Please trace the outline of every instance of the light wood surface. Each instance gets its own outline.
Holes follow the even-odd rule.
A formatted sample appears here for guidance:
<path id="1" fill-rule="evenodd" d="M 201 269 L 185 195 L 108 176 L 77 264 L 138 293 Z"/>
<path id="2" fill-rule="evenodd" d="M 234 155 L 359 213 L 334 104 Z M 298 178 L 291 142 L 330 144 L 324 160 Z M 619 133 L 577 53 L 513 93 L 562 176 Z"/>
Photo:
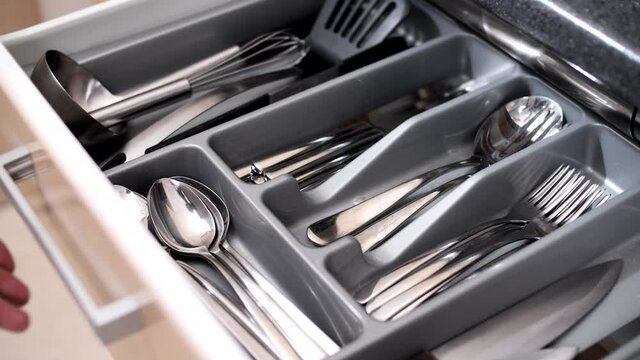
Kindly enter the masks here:
<path id="1" fill-rule="evenodd" d="M 61 360 L 79 359 L 112 360 L 110 353 L 97 337 L 69 293 L 46 256 L 13 208 L 6 203 L 0 207 L 0 236 L 13 254 L 16 264 L 16 274 L 30 287 L 31 297 L 26 309 L 30 316 L 30 328 L 25 332 L 17 335 L 0 330 L 0 358 L 10 360 L 27 360 L 38 359 Z"/>
<path id="2" fill-rule="evenodd" d="M 42 19 L 40 12 L 38 0 L 0 0 L 0 34 L 6 33 L 30 26 L 40 22 Z"/>
<path id="3" fill-rule="evenodd" d="M 107 0 L 0 0 L 0 34 L 4 34 L 25 28 L 36 24 L 40 22 L 54 18 Z"/>

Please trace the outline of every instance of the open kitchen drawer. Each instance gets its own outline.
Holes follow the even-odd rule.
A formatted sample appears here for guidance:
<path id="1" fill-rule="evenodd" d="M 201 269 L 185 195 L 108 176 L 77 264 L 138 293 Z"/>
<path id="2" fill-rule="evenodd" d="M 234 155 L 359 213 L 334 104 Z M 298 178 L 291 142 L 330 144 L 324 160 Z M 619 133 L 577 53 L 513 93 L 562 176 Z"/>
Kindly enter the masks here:
<path id="1" fill-rule="evenodd" d="M 640 210 L 640 176 L 633 169 L 640 161 L 640 148 L 588 110 L 443 14 L 427 2 L 416 0 L 403 31 L 414 42 L 408 49 L 258 110 L 169 145 L 102 173 L 27 77 L 44 51 L 55 48 L 72 56 L 115 89 L 124 90 L 262 32 L 313 20 L 321 1 L 263 0 L 229 1 L 115 0 L 0 39 L 0 87 L 2 178 L 6 195 L 32 228 L 101 339 L 118 359 L 143 354 L 149 358 L 239 358 L 248 355 L 211 313 L 202 294 L 145 229 L 131 218 L 112 190 L 110 181 L 144 194 L 156 178 L 187 175 L 211 187 L 228 203 L 233 220 L 229 240 L 342 349 L 333 358 L 404 358 L 436 346 L 576 269 L 612 259 L 624 259 L 623 275 L 609 296 L 594 312 L 557 342 L 561 345 L 586 346 L 640 314 L 640 307 L 627 300 L 639 292 L 638 270 L 633 259 L 637 259 L 640 225 L 633 223 Z M 352 290 L 362 280 L 411 259 L 464 226 L 496 216 L 562 161 L 575 165 L 600 182 L 614 197 L 605 206 L 506 259 L 502 266 L 463 283 L 398 321 L 382 322 L 370 317 L 352 297 Z M 562 106 L 568 127 L 559 134 L 485 169 L 453 191 L 450 198 L 420 216 L 379 247 L 363 254 L 354 238 L 346 236 L 325 247 L 315 247 L 305 235 L 308 225 L 422 172 L 470 154 L 475 130 L 482 119 L 507 101 L 529 94 L 552 98 Z M 463 93 L 384 131 L 386 136 L 318 187 L 302 192 L 289 174 L 261 185 L 247 184 L 233 172 L 252 160 L 336 129 L 357 117 L 420 88 L 461 74 L 471 84 Z"/>

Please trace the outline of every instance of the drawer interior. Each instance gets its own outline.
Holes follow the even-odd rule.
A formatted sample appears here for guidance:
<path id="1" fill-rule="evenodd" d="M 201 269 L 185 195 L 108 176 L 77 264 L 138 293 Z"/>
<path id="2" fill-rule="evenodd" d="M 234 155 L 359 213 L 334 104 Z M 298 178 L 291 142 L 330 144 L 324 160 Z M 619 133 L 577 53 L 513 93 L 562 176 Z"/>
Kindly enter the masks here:
<path id="1" fill-rule="evenodd" d="M 623 259 L 625 268 L 617 286 L 597 309 L 556 343 L 588 346 L 639 313 L 640 307 L 623 300 L 639 288 L 637 261 L 640 224 L 636 221 L 640 196 L 640 172 L 633 170 L 640 161 L 640 149 L 568 97 L 536 77 L 506 55 L 471 34 L 424 1 L 414 1 L 409 15 L 394 34 L 407 42 L 407 49 L 251 112 L 245 113 L 106 171 L 110 181 L 145 195 L 154 181 L 162 177 L 188 176 L 209 186 L 228 204 L 231 215 L 229 243 L 247 258 L 343 349 L 334 357 L 338 359 L 408 357 L 423 350 L 431 349 L 575 270 L 612 259 Z M 608 202 L 503 260 L 499 265 L 440 294 L 401 319 L 385 322 L 373 319 L 353 297 L 358 287 L 470 228 L 502 216 L 563 162 L 578 168 L 612 195 Z M 478 172 L 374 249 L 363 253 L 353 236 L 342 237 L 323 247 L 314 246 L 306 234 L 310 225 L 425 172 L 472 156 L 475 135 L 482 120 L 509 100 L 532 95 L 548 97 L 561 105 L 566 125 L 557 135 L 534 144 Z M 71 54 L 115 91 L 122 91 L 265 31 L 289 27 L 305 36 L 321 2 L 280 1 L 289 11 L 258 1 L 230 5 L 111 43 Z M 443 82 L 466 83 L 465 92 L 404 118 L 373 123 L 385 135 L 327 180 L 309 191 L 301 191 L 292 175 L 282 175 L 263 184 L 248 184 L 233 171 L 259 158 L 316 138 L 347 125 L 392 102 Z M 176 107 L 164 109 L 136 120 L 131 127 L 132 135 Z M 197 260 L 185 258 L 219 284 L 217 273 Z M 309 66 L 311 73 L 329 65 L 318 60 Z"/>

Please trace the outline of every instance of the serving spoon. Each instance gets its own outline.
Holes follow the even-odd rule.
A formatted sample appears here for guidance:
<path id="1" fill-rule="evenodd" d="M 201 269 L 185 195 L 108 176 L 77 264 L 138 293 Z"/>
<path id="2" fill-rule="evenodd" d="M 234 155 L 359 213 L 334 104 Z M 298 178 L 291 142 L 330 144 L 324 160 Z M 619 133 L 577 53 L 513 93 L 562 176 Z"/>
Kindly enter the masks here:
<path id="1" fill-rule="evenodd" d="M 151 224 L 159 240 L 172 250 L 183 255 L 201 257 L 217 269 L 229 284 L 247 310 L 269 340 L 278 356 L 287 359 L 299 359 L 298 355 L 273 321 L 254 300 L 249 294 L 246 288 L 240 280 L 244 274 L 235 263 L 213 253 L 208 250 L 218 237 L 214 217 L 209 208 L 203 201 L 198 191 L 189 185 L 172 179 L 164 178 L 156 181 L 151 187 L 148 194 Z"/>
<path id="2" fill-rule="evenodd" d="M 364 252 L 379 244 L 414 215 L 430 203 L 423 199 L 437 198 L 430 193 L 415 199 L 408 199 L 414 192 L 438 178 L 466 165 L 475 166 L 477 170 L 494 163 L 536 142 L 554 135 L 563 128 L 563 114 L 560 105 L 547 97 L 537 96 L 525 96 L 509 102 L 488 116 L 482 123 L 475 136 L 473 154 L 470 158 L 429 171 L 349 208 L 312 224 L 307 231 L 308 238 L 317 245 L 323 246 L 344 236 L 353 235 L 360 244 Z M 369 229 L 384 229 L 383 237 L 375 231 L 365 231 Z"/>
<path id="3" fill-rule="evenodd" d="M 323 333 L 281 294 L 273 295 L 278 292 L 274 287 L 229 246 L 225 244 L 227 230 L 230 222 L 229 212 L 224 203 L 211 189 L 192 179 L 184 177 L 175 177 L 168 179 L 160 179 L 153 184 L 149 192 L 149 200 L 152 223 L 157 230 L 159 238 L 173 250 L 184 255 L 201 256 L 222 272 L 228 270 L 223 276 L 230 282 L 234 291 L 238 292 L 240 299 L 252 315 L 257 312 L 259 316 L 265 315 L 268 322 L 267 327 L 273 324 L 280 334 L 276 340 L 282 341 L 282 335 L 289 345 L 290 349 L 286 349 L 290 358 L 292 349 L 301 359 L 322 359 L 340 349 Z M 260 311 L 249 309 L 257 304 Z M 325 351 L 319 344 L 323 344 L 330 352 Z M 207 194 L 201 193 L 200 189 L 204 190 Z M 334 346 L 328 348 L 327 343 Z M 262 289 L 269 289 L 269 293 Z"/>

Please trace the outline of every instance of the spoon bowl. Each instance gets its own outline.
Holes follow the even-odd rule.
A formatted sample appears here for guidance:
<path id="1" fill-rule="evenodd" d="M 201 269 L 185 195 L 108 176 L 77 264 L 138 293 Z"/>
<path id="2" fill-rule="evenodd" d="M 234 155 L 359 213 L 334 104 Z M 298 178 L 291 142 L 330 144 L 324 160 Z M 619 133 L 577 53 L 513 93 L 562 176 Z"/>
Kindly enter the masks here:
<path id="1" fill-rule="evenodd" d="M 556 102 L 546 97 L 538 96 L 525 96 L 509 102 L 488 116 L 483 122 L 476 134 L 474 146 L 476 155 L 481 157 L 489 163 L 495 163 L 536 142 L 553 135 L 560 131 L 563 125 L 563 114 L 561 106 Z"/>
<path id="2" fill-rule="evenodd" d="M 153 183 L 148 196 L 151 222 L 160 240 L 174 251 L 187 254 L 199 254 L 203 252 L 209 253 L 209 248 L 216 240 L 217 227 L 214 216 L 197 191 L 187 184 L 168 178 L 163 178 Z"/>
<path id="3" fill-rule="evenodd" d="M 220 246 L 224 244 L 230 224 L 230 213 L 226 204 L 212 189 L 200 182 L 191 178 L 180 176 L 171 177 L 172 180 L 184 183 L 189 185 L 199 192 L 202 200 L 205 204 L 209 205 L 209 209 L 214 219 L 216 225 L 217 231 L 216 237 L 211 246 L 215 248 L 214 251 Z"/>
<path id="4" fill-rule="evenodd" d="M 396 186 L 382 193 L 316 222 L 307 228 L 307 236 L 311 242 L 319 246 L 323 246 L 344 236 L 353 235 L 360 244 L 363 251 L 367 251 L 383 242 L 401 226 L 405 225 L 410 218 L 432 202 L 429 198 L 436 199 L 433 185 L 445 182 L 457 182 L 456 175 L 460 169 L 469 169 L 473 172 L 464 175 L 470 175 L 536 142 L 556 134 L 563 126 L 563 113 L 559 104 L 548 98 L 540 96 L 526 96 L 509 102 L 492 113 L 482 121 L 474 140 L 474 153 L 470 158 L 434 169 Z M 407 202 L 406 198 L 419 189 L 430 189 L 426 194 Z M 378 227 L 383 227 L 385 232 L 365 231 Z M 421 206 L 408 206 L 420 202 Z M 395 225 L 386 223 L 387 219 Z"/>
<path id="5" fill-rule="evenodd" d="M 148 227 L 149 215 L 149 207 L 147 199 L 143 196 L 123 186 L 118 185 L 114 185 L 114 188 L 119 195 L 121 199 L 125 201 L 127 208 L 131 209 L 136 216 L 136 220 L 144 226 L 145 228 Z"/>

